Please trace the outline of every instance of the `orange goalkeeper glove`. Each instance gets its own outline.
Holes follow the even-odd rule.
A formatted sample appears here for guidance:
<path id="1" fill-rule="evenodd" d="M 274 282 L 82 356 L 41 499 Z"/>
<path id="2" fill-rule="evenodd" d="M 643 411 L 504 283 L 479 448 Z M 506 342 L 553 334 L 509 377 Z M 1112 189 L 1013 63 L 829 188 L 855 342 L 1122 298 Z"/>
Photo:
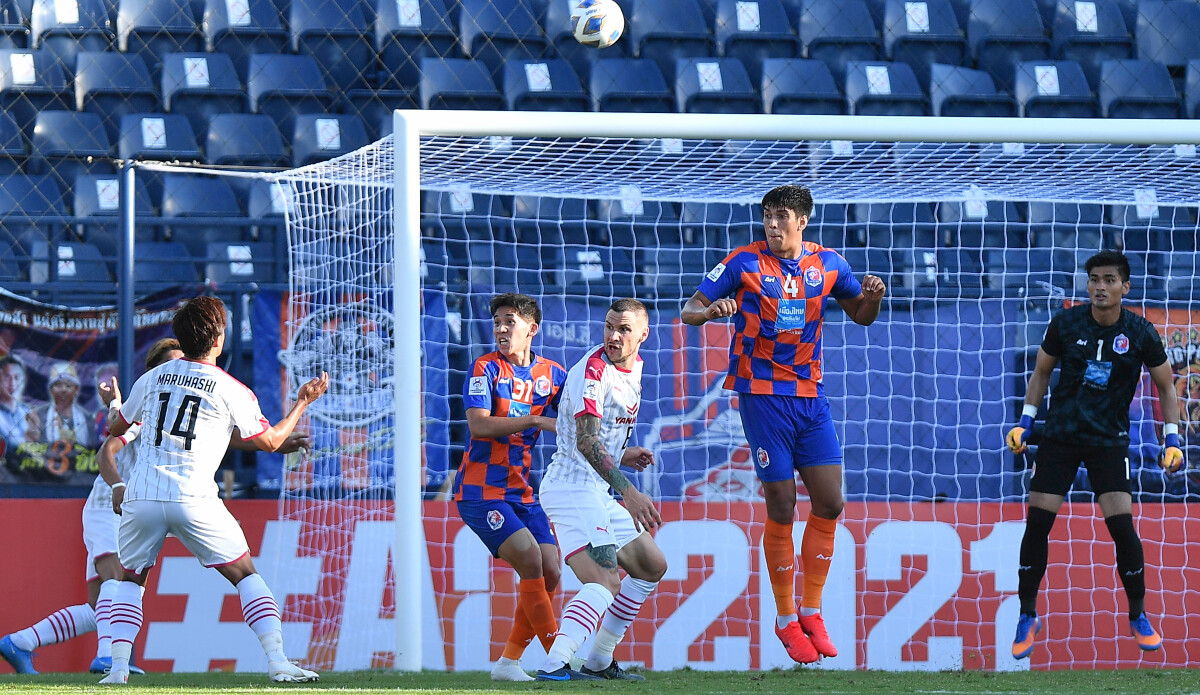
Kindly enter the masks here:
<path id="1" fill-rule="evenodd" d="M 1180 439 L 1177 431 L 1170 431 L 1165 436 L 1164 447 L 1160 455 L 1160 467 L 1170 475 L 1180 470 L 1184 464 L 1184 459 L 1182 450 L 1180 444 Z M 1168 425 L 1165 429 L 1177 429 L 1172 428 Z"/>
<path id="2" fill-rule="evenodd" d="M 1033 425 L 1033 415 L 1026 410 L 1023 414 L 1017 426 L 1012 428 L 1006 436 L 1005 441 L 1010 451 L 1014 454 L 1024 453 L 1028 448 L 1026 443 Z M 1035 407 L 1032 412 L 1036 413 Z"/>

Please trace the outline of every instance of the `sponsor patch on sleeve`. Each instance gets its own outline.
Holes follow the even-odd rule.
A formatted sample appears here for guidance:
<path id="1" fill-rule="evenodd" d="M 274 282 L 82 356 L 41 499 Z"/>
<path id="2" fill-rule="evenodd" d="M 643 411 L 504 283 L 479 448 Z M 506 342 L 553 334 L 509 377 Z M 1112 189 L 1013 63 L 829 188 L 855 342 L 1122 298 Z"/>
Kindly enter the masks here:
<path id="1" fill-rule="evenodd" d="M 469 395 L 476 396 L 483 396 L 487 394 L 487 379 L 483 376 L 479 376 L 470 378 L 469 389 Z"/>
<path id="2" fill-rule="evenodd" d="M 595 401 L 599 399 L 599 391 L 600 385 L 598 381 L 589 379 L 585 380 L 584 391 L 584 399 Z"/>
<path id="3" fill-rule="evenodd" d="M 709 271 L 706 277 L 710 280 L 715 282 L 721 277 L 726 267 L 724 263 L 719 263 Z"/>

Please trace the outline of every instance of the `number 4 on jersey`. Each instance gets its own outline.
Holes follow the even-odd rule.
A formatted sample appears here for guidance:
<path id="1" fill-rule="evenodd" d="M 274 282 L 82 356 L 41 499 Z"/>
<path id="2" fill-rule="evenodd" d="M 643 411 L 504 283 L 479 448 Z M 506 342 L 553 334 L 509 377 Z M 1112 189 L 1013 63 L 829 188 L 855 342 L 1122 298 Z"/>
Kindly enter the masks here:
<path id="1" fill-rule="evenodd" d="M 195 436 L 194 432 L 197 420 L 198 410 L 201 400 L 199 396 L 188 395 L 183 397 L 179 407 L 172 427 L 168 434 L 183 438 L 185 450 L 190 451 Z M 160 405 L 155 446 L 161 446 L 171 393 L 159 393 Z M 185 415 L 187 419 L 186 429 L 183 428 Z"/>

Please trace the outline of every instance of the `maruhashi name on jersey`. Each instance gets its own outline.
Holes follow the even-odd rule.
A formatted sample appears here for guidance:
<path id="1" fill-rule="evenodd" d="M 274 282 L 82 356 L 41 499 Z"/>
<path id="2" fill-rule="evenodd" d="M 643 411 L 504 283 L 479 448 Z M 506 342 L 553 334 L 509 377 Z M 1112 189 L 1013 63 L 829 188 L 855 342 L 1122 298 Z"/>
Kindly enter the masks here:
<path id="1" fill-rule="evenodd" d="M 199 390 L 208 393 L 212 393 L 216 386 L 216 381 L 203 376 L 168 373 L 164 374 L 159 374 L 157 378 L 157 385 L 164 386 L 174 386 Z"/>

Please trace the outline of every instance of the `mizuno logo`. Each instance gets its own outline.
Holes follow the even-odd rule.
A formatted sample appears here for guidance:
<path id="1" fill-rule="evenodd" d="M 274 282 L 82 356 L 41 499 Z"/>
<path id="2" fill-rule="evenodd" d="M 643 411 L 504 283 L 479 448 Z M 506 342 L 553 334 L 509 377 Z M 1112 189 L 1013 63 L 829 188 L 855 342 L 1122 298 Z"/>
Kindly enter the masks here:
<path id="1" fill-rule="evenodd" d="M 789 571 L 793 569 L 794 565 L 789 565 L 787 566 L 782 566 L 776 567 L 775 571 Z"/>
<path id="2" fill-rule="evenodd" d="M 816 559 L 826 561 L 831 561 L 832 558 L 819 553 L 818 555 L 817 553 Z"/>
<path id="3" fill-rule="evenodd" d="M 1027 566 L 1021 565 L 1023 566 L 1019 566 L 1019 571 L 1030 571 L 1032 568 L 1032 566 Z"/>
<path id="4" fill-rule="evenodd" d="M 1125 576 L 1136 576 L 1142 574 L 1144 570 L 1143 569 L 1139 569 L 1135 571 L 1129 571 L 1124 573 Z"/>
<path id="5" fill-rule="evenodd" d="M 1086 339 L 1078 339 L 1077 341 L 1077 345 L 1084 346 L 1086 346 L 1088 342 Z"/>

